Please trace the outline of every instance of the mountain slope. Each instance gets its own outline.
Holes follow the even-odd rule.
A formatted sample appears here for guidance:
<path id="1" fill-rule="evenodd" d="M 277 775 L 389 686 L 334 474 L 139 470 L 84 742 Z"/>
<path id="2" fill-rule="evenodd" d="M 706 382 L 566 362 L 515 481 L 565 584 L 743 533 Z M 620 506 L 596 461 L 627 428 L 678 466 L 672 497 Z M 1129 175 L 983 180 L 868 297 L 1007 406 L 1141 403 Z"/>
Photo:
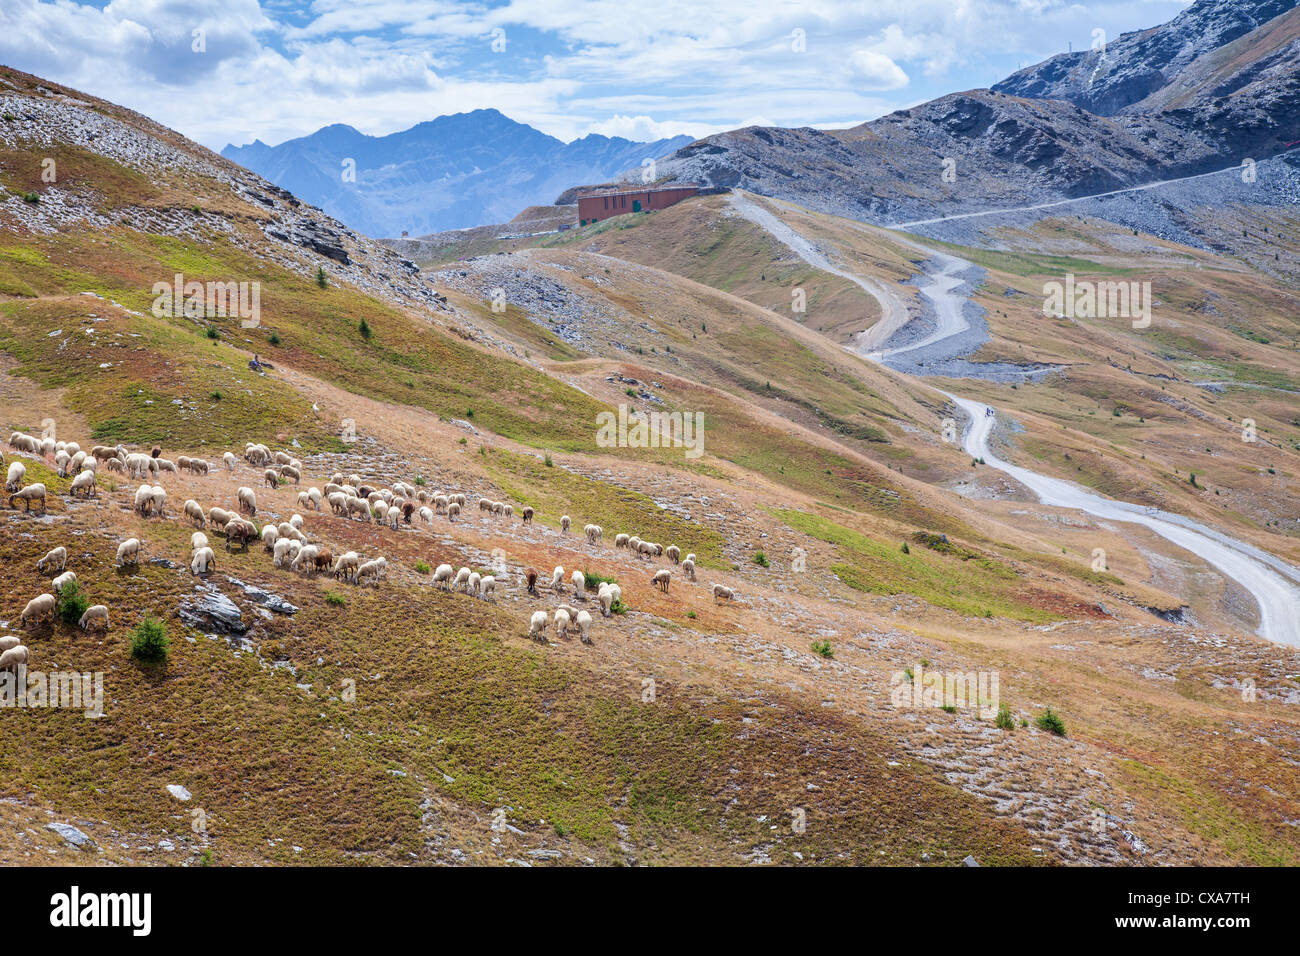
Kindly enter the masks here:
<path id="1" fill-rule="evenodd" d="M 505 221 L 526 206 L 547 202 L 573 182 L 605 178 L 640 166 L 642 159 L 658 157 L 690 142 L 688 136 L 644 143 L 592 134 L 567 144 L 491 109 L 440 117 L 383 137 L 368 136 L 340 123 L 273 147 L 257 141 L 245 147 L 227 146 L 221 154 L 318 206 L 334 217 L 371 236 L 397 236 L 404 231 L 419 234 Z"/>

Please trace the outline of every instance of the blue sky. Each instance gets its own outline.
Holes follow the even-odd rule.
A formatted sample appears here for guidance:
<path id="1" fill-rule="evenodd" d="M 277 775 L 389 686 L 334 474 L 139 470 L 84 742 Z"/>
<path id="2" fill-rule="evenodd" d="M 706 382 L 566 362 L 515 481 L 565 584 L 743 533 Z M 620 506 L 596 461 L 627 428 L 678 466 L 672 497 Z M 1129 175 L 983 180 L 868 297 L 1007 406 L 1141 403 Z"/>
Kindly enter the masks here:
<path id="1" fill-rule="evenodd" d="M 376 135 L 391 132 L 443 114 L 490 106 L 567 141 L 592 132 L 646 139 L 685 133 L 696 136 L 749 124 L 850 126 L 955 90 L 987 86 L 1019 67 L 1089 43 L 1098 28 L 1109 38 L 1167 21 L 1187 6 L 1186 0 L 873 0 L 863 2 L 766 0 L 505 0 L 479 3 L 436 0 L 0 0 L 0 61 L 138 110 L 214 149 L 259 138 L 273 144 L 339 121 Z"/>

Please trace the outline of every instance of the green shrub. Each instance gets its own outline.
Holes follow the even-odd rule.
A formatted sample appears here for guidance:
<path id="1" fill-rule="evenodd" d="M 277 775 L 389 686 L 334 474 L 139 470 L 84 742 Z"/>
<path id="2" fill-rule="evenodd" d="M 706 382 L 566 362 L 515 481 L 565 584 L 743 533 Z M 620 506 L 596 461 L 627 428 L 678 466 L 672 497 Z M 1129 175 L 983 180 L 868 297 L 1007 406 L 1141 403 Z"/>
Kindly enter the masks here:
<path id="1" fill-rule="evenodd" d="M 359 325 L 359 332 L 363 339 L 370 340 L 372 333 L 372 331 L 367 321 L 363 318 L 362 318 Z"/>
<path id="2" fill-rule="evenodd" d="M 273 346 L 278 346 L 282 344 L 282 340 L 278 333 L 272 332 L 269 337 L 269 343 Z"/>
<path id="3" fill-rule="evenodd" d="M 205 333 L 208 339 L 215 340 L 219 339 L 219 330 L 213 326 L 208 326 Z"/>
<path id="4" fill-rule="evenodd" d="M 342 594 L 334 591 L 330 591 L 325 594 L 325 599 L 327 603 L 333 606 L 344 606 L 347 602 L 347 598 Z"/>
<path id="5" fill-rule="evenodd" d="M 1043 730 L 1062 737 L 1066 736 L 1065 726 L 1059 715 L 1054 713 L 1049 706 L 1044 714 L 1040 715 L 1035 722 L 1038 727 Z"/>
<path id="6" fill-rule="evenodd" d="M 600 584 L 605 583 L 616 584 L 618 579 L 600 574 L 595 572 L 583 571 L 586 589 L 594 591 L 598 589 Z"/>
<path id="7" fill-rule="evenodd" d="M 766 568 L 770 566 L 770 563 L 767 557 L 763 551 L 758 551 L 754 556 L 754 563 L 762 567 Z"/>
<path id="8" fill-rule="evenodd" d="M 58 590 L 56 605 L 56 613 L 60 620 L 70 625 L 77 625 L 89 605 L 77 582 L 71 581 Z"/>
<path id="9" fill-rule="evenodd" d="M 130 635 L 130 655 L 139 660 L 152 663 L 166 661 L 169 651 L 169 641 L 164 623 L 154 618 L 146 616 Z"/>
<path id="10" fill-rule="evenodd" d="M 553 460 L 551 454 L 546 451 L 544 459 L 544 466 L 550 468 L 548 467 L 553 467 Z"/>
<path id="11" fill-rule="evenodd" d="M 621 615 L 626 613 L 628 609 L 626 605 L 620 599 L 613 602 L 611 606 L 611 613 Z"/>
<path id="12" fill-rule="evenodd" d="M 813 641 L 811 647 L 815 653 L 825 658 L 833 658 L 833 649 L 829 640 Z"/>
<path id="13" fill-rule="evenodd" d="M 328 284 L 327 277 L 323 266 L 319 266 L 315 277 L 315 281 L 318 287 L 322 289 L 326 288 Z"/>
<path id="14" fill-rule="evenodd" d="M 40 195 L 33 191 L 31 192 L 24 193 L 22 197 L 25 202 L 32 204 L 37 204 L 40 200 Z"/>
<path id="15" fill-rule="evenodd" d="M 1013 730 L 1015 725 L 1010 709 L 1007 704 L 1000 704 L 998 712 L 995 720 L 995 724 L 999 729 L 1006 730 Z"/>
<path id="16" fill-rule="evenodd" d="M 418 560 L 414 565 L 414 569 L 419 573 L 426 574 L 430 572 L 431 566 L 426 562 L 422 560 Z"/>

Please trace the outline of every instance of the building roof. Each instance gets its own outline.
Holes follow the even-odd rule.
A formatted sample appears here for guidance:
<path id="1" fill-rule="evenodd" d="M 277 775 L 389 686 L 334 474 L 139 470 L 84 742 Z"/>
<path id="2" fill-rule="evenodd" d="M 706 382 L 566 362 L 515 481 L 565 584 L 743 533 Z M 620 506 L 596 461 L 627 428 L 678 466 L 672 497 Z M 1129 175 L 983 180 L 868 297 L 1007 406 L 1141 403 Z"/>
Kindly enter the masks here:
<path id="1" fill-rule="evenodd" d="M 673 185 L 633 187 L 614 189 L 610 189 L 588 193 L 581 193 L 577 195 L 577 199 L 599 198 L 609 196 L 630 195 L 666 191 L 673 191 L 685 189 L 699 189 L 699 183 L 682 183 Z"/>

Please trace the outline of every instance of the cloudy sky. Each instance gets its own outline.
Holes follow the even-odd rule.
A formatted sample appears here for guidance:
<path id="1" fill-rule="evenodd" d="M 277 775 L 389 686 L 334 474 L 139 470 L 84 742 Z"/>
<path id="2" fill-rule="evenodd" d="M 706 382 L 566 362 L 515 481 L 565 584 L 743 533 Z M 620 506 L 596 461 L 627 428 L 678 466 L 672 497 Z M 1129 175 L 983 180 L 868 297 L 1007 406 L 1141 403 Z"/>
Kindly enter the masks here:
<path id="1" fill-rule="evenodd" d="M 490 107 L 566 140 L 593 132 L 647 139 L 683 133 L 699 135 L 749 124 L 849 126 L 952 91 L 980 87 L 1057 52 L 1088 47 L 1097 28 L 1110 37 L 1167 21 L 1187 5 L 1187 0 L 652 0 L 310 0 L 0 0 L 0 62 L 134 108 L 214 149 L 259 139 L 274 144 L 338 121 L 372 134 L 388 133 L 446 113 Z"/>

